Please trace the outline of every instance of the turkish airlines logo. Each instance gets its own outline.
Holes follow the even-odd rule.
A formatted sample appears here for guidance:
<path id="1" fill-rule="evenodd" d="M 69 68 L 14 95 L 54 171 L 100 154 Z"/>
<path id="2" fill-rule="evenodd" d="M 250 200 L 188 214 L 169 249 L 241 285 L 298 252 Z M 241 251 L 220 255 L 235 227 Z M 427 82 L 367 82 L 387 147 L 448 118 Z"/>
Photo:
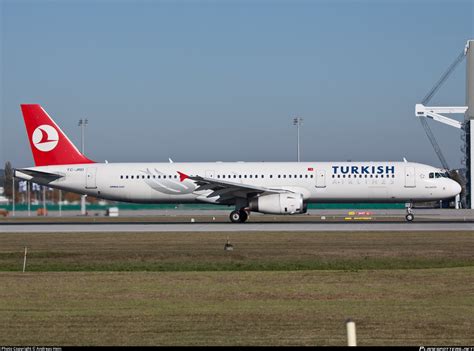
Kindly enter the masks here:
<path id="1" fill-rule="evenodd" d="M 58 133 L 56 129 L 49 125 L 41 125 L 34 130 L 32 137 L 32 141 L 34 145 L 37 149 L 41 151 L 46 152 L 53 150 L 57 146 L 59 139 Z"/>

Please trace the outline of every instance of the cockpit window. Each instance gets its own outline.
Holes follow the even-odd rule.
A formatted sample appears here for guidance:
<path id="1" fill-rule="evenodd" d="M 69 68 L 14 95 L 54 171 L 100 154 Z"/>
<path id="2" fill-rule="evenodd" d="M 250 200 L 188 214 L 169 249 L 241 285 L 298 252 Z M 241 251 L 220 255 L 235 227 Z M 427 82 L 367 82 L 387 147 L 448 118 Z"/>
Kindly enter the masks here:
<path id="1" fill-rule="evenodd" d="M 433 179 L 434 178 L 449 178 L 448 172 L 432 172 L 430 173 L 429 174 L 429 178 Z"/>

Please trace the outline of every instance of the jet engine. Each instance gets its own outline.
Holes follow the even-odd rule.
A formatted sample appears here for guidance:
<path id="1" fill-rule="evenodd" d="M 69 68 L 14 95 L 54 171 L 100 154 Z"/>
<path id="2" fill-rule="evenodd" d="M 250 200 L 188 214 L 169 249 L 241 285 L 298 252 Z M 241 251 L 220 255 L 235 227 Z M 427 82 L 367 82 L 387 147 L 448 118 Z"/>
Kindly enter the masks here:
<path id="1" fill-rule="evenodd" d="M 303 200 L 303 195 L 298 193 L 283 193 L 279 194 L 264 195 L 250 199 L 249 206 L 250 211 L 271 214 L 297 214 L 306 213 L 307 209 L 307 204 Z"/>

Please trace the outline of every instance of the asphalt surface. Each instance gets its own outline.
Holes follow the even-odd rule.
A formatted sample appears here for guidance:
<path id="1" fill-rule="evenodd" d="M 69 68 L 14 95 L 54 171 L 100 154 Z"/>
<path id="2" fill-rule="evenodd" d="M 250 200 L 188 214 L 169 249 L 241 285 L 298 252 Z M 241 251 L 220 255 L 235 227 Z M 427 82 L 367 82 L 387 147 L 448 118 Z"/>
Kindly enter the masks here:
<path id="1" fill-rule="evenodd" d="M 276 231 L 423 231 L 474 231 L 474 210 L 432 209 L 415 209 L 415 222 L 404 222 L 405 210 L 368 210 L 370 214 L 360 215 L 357 210 L 349 215 L 350 211 L 346 210 L 312 210 L 308 215 L 292 216 L 263 216 L 259 214 L 252 214 L 254 221 L 241 224 L 235 224 L 228 222 L 228 211 L 195 211 L 181 210 L 144 212 L 132 211 L 127 218 L 122 216 L 127 214 L 122 212 L 120 218 L 115 218 L 100 216 L 74 216 L 70 214 L 63 217 L 53 216 L 44 217 L 10 216 L 0 221 L 0 233 L 36 233 L 99 232 L 209 232 Z M 371 217 L 371 220 L 346 220 L 347 216 L 352 217 Z"/>
<path id="2" fill-rule="evenodd" d="M 6 224 L 0 226 L 0 233 L 58 233 L 81 232 L 201 232 L 209 232 L 276 231 L 470 231 L 474 230 L 474 223 L 470 222 L 444 222 L 439 221 L 435 222 L 366 222 L 362 223 L 356 222 L 327 223 L 319 222 L 291 223 L 246 223 L 242 224 L 222 223 L 143 223 L 136 224 L 124 223 L 105 224 L 89 223 L 61 224 L 40 224 L 36 223 L 26 224 Z"/>

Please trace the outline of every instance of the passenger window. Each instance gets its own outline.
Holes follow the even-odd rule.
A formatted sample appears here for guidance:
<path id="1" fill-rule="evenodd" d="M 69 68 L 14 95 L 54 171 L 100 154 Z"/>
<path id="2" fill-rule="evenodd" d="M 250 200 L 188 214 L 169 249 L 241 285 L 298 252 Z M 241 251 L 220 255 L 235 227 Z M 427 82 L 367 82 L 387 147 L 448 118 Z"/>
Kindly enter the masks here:
<path id="1" fill-rule="evenodd" d="M 122 176 L 121 174 L 120 179 L 123 179 L 123 175 Z"/>
<path id="2" fill-rule="evenodd" d="M 434 173 L 429 173 L 429 178 L 432 178 L 430 179 L 434 178 Z"/>
<path id="3" fill-rule="evenodd" d="M 126 178 L 127 179 L 130 177 L 127 175 Z"/>
<path id="4" fill-rule="evenodd" d="M 274 176 L 272 175 L 268 176 L 271 178 Z"/>

